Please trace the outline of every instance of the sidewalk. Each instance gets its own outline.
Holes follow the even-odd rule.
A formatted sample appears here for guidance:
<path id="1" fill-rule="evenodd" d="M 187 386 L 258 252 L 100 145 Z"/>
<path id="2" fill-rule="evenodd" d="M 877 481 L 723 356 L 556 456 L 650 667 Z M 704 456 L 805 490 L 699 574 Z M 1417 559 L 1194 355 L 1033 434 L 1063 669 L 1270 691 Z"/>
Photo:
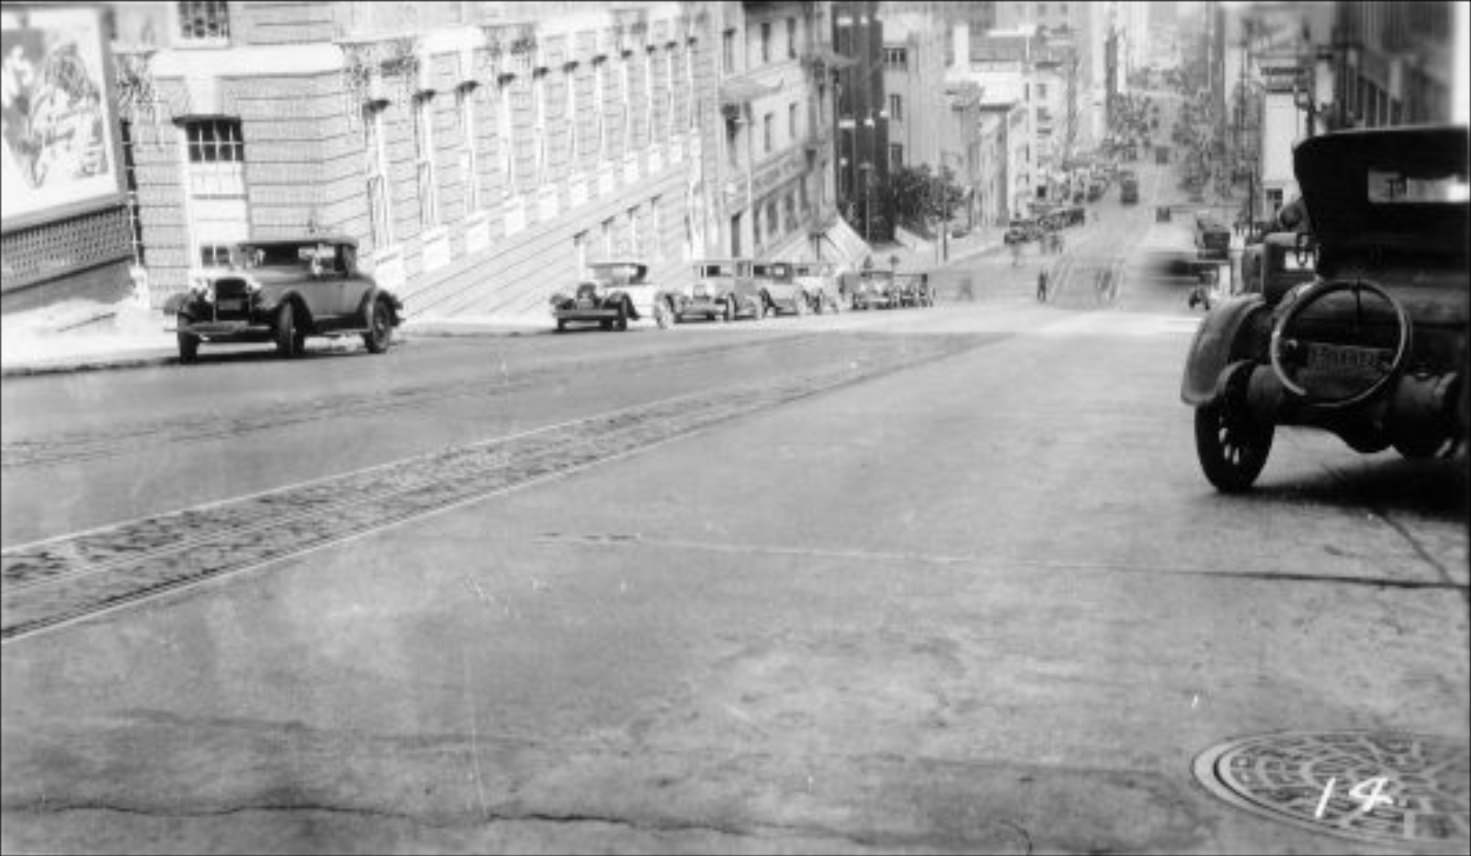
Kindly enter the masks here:
<path id="1" fill-rule="evenodd" d="M 913 250 L 897 244 L 874 244 L 872 256 L 875 267 L 884 268 L 889 267 L 891 256 L 899 257 L 894 269 L 903 272 L 930 272 L 1004 247 L 1005 228 L 1000 226 L 978 227 L 962 238 L 950 238 L 948 244 L 948 259 L 944 261 L 939 260 L 939 250 L 934 246 Z"/>
<path id="2" fill-rule="evenodd" d="M 0 377 L 9 378 L 93 370 L 146 367 L 176 363 L 178 355 L 175 333 L 168 331 L 174 321 L 157 309 L 146 309 L 131 303 L 108 304 L 74 299 L 39 309 L 0 315 Z M 554 328 L 549 315 L 503 317 L 495 316 L 421 317 L 410 314 L 394 332 L 397 347 L 420 337 L 449 336 L 514 336 L 549 332 Z M 354 336 L 335 340 L 309 339 L 308 348 L 362 348 L 360 338 Z M 223 348 L 269 348 L 268 344 L 217 346 Z M 208 355 L 208 346 L 200 352 Z"/>

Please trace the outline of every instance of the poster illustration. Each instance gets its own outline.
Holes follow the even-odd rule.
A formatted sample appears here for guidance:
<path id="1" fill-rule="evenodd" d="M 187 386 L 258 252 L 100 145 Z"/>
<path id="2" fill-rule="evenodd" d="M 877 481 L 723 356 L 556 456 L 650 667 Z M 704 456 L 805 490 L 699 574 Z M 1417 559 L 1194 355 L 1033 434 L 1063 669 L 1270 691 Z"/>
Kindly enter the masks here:
<path id="1" fill-rule="evenodd" d="M 3 170 L 3 219 L 8 222 L 14 218 L 118 192 L 117 164 L 113 162 L 113 127 L 105 87 L 103 45 L 97 9 L 24 8 L 9 7 L 0 13 L 0 82 L 4 92 L 0 107 L 0 159 Z"/>

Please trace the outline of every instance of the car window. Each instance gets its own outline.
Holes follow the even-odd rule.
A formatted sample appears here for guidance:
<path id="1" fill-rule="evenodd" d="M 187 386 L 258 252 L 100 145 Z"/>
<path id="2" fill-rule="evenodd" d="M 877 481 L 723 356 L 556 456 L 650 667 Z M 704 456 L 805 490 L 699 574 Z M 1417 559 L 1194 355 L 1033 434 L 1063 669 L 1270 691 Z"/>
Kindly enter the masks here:
<path id="1" fill-rule="evenodd" d="M 1407 175 L 1403 171 L 1390 169 L 1368 169 L 1367 174 L 1367 195 L 1370 202 L 1378 204 L 1399 204 L 1465 202 L 1471 199 L 1471 188 L 1464 173 L 1428 177 Z"/>

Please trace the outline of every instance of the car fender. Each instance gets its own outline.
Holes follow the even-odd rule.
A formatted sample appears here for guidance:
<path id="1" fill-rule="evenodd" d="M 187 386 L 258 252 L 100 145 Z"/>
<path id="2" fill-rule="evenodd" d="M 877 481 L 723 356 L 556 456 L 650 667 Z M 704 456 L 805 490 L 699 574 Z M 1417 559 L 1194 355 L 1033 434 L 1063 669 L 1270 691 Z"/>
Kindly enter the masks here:
<path id="1" fill-rule="evenodd" d="M 257 312 L 268 315 L 274 315 L 283 304 L 289 303 L 293 304 L 294 314 L 294 323 L 297 329 L 309 332 L 314 329 L 314 321 L 308 302 L 295 290 L 285 290 L 273 296 L 263 293 L 256 308 Z"/>
<path id="2" fill-rule="evenodd" d="M 1270 311 L 1260 294 L 1247 294 L 1230 298 L 1218 304 L 1202 319 L 1188 352 L 1181 390 L 1182 402 L 1192 406 L 1199 406 L 1212 400 L 1216 392 L 1217 381 L 1223 369 L 1232 362 L 1246 355 L 1240 353 L 1239 344 L 1241 334 L 1256 313 L 1266 313 Z"/>
<path id="3" fill-rule="evenodd" d="M 381 298 L 387 299 L 391 308 L 390 319 L 391 326 L 398 326 L 401 322 L 401 315 L 403 307 L 402 301 L 386 290 L 376 286 L 368 289 L 360 300 L 358 312 L 367 327 L 368 309 L 373 303 Z"/>
<path id="4" fill-rule="evenodd" d="M 627 318 L 638 321 L 641 317 L 632 296 L 627 291 L 619 289 L 610 291 L 603 301 L 603 306 L 611 308 L 623 307 Z"/>

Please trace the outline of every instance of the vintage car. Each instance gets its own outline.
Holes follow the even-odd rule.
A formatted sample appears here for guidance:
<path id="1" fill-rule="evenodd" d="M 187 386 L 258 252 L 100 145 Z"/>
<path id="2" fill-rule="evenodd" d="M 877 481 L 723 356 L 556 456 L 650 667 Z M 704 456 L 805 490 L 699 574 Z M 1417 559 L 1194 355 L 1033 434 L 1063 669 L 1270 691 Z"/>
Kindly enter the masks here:
<path id="1" fill-rule="evenodd" d="M 927 273 L 895 273 L 892 302 L 893 307 L 929 307 L 935 304 Z"/>
<path id="2" fill-rule="evenodd" d="M 163 313 L 174 316 L 180 362 L 194 363 L 201 343 L 273 342 L 280 356 L 301 356 L 307 336 L 335 337 L 361 335 L 369 353 L 382 353 L 389 347 L 393 328 L 400 324 L 403 302 L 356 268 L 356 240 L 340 236 L 310 235 L 297 238 L 240 242 L 229 249 L 227 267 L 197 272 L 188 292 L 169 297 Z"/>
<path id="3" fill-rule="evenodd" d="M 835 263 L 818 261 L 814 262 L 805 261 L 793 263 L 795 276 L 808 294 L 812 311 L 819 314 L 829 311 L 840 312 L 841 303 L 840 273 Z"/>
<path id="4" fill-rule="evenodd" d="M 1040 238 L 1044 230 L 1038 221 L 1030 219 L 1013 218 L 1009 223 L 1008 228 L 1004 235 L 1004 241 L 1007 245 L 1028 242 Z"/>
<path id="5" fill-rule="evenodd" d="M 549 301 L 558 332 L 566 331 L 568 323 L 597 323 L 604 330 L 627 331 L 629 320 L 642 320 L 655 314 L 656 298 L 660 296 L 660 288 L 648 278 L 649 266 L 642 261 L 623 259 L 589 263 L 583 277 L 571 293 L 561 292 L 553 294 Z"/>
<path id="6" fill-rule="evenodd" d="M 892 308 L 896 306 L 894 272 L 888 269 L 869 269 L 860 272 L 849 291 L 850 308 L 855 309 Z"/>
<path id="7" fill-rule="evenodd" d="M 811 307 L 811 299 L 802 283 L 797 276 L 795 266 L 792 262 L 776 261 L 761 261 L 752 263 L 752 275 L 760 294 L 764 313 L 775 314 L 788 313 L 803 316 Z"/>
<path id="8" fill-rule="evenodd" d="M 1203 213 L 1196 215 L 1194 241 L 1199 259 L 1224 261 L 1228 259 L 1231 239 L 1231 230 L 1212 216 Z"/>
<path id="9" fill-rule="evenodd" d="M 1363 454 L 1391 447 L 1409 458 L 1449 454 L 1466 442 L 1471 419 L 1466 378 L 1471 295 L 1468 285 L 1468 133 L 1465 126 L 1420 126 L 1334 132 L 1305 140 L 1294 149 L 1294 169 L 1311 219 L 1315 277 L 1278 295 L 1248 293 L 1222 302 L 1204 318 L 1188 353 L 1181 398 L 1194 409 L 1197 456 L 1207 479 L 1223 492 L 1249 489 L 1265 465 L 1277 425 L 1307 426 L 1330 431 Z M 1302 263 L 1312 250 L 1305 236 L 1293 239 Z"/>
<path id="10" fill-rule="evenodd" d="M 662 328 L 678 323 L 691 316 L 732 321 L 739 317 L 758 319 L 764 315 L 764 307 L 759 290 L 752 275 L 752 261 L 745 259 L 707 259 L 694 262 L 691 267 L 691 279 L 683 287 L 667 290 L 655 307 L 655 316 Z"/>

